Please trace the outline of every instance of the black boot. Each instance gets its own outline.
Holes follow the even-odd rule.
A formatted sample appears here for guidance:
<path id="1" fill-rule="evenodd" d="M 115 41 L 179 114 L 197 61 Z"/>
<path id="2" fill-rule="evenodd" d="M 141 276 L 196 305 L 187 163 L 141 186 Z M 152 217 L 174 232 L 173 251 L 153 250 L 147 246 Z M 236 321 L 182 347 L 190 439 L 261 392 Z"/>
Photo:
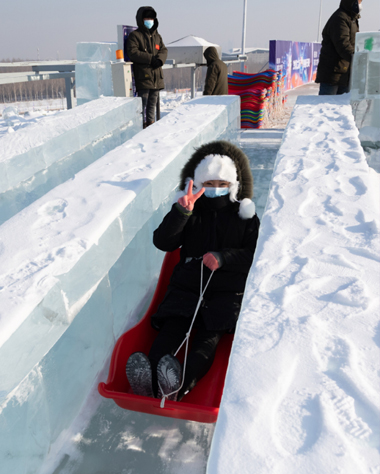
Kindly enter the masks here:
<path id="1" fill-rule="evenodd" d="M 136 352 L 131 355 L 128 360 L 126 366 L 126 375 L 131 387 L 134 394 L 137 395 L 145 396 L 154 398 L 152 386 L 152 374 L 151 365 L 149 360 L 147 356 L 141 352 Z"/>
<path id="2" fill-rule="evenodd" d="M 182 371 L 181 366 L 178 360 L 173 355 L 167 354 L 161 358 L 158 364 L 157 368 L 158 390 L 158 394 L 157 398 L 162 399 L 164 395 L 168 395 L 175 391 L 179 391 L 178 390 L 181 384 Z M 177 392 L 167 397 L 168 400 L 177 401 L 178 392 Z"/>

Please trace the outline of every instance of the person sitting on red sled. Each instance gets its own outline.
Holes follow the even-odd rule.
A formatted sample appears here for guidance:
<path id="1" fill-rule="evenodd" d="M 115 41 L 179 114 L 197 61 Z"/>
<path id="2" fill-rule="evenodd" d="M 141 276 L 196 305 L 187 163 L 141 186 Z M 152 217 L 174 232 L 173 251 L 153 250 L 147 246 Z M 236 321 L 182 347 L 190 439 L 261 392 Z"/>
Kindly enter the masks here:
<path id="1" fill-rule="evenodd" d="M 134 394 L 180 401 L 211 368 L 218 343 L 223 335 L 234 331 L 239 314 L 247 277 L 252 263 L 257 241 L 260 223 L 255 211 L 255 205 L 251 200 L 253 193 L 253 180 L 247 156 L 236 146 L 226 141 L 214 141 L 198 148 L 182 169 L 179 188 L 182 193 L 160 225 L 154 232 L 153 243 L 160 251 L 171 252 L 180 247 L 180 260 L 173 272 L 167 292 L 157 311 L 151 318 L 152 327 L 159 331 L 148 355 L 136 351 L 128 360 L 125 371 Z M 193 324 L 196 332 L 183 369 L 175 354 Z"/>

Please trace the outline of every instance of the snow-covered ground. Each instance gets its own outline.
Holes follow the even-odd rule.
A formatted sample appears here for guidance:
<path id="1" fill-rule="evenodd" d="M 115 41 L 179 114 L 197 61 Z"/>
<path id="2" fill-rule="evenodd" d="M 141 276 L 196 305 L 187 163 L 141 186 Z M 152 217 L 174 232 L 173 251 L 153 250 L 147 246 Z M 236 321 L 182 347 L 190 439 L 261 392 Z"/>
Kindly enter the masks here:
<path id="1" fill-rule="evenodd" d="M 380 321 L 380 208 L 379 175 L 369 167 L 362 149 L 347 96 L 339 97 L 303 97 L 298 99 L 276 160 L 266 208 L 261 224 L 259 240 L 247 285 L 230 360 L 223 399 L 213 439 L 207 474 L 251 473 L 322 474 L 367 474 L 380 472 L 380 379 L 379 374 Z"/>
<path id="2" fill-rule="evenodd" d="M 281 131 L 265 138 L 265 132 L 245 131 L 240 134 L 240 144 L 250 157 L 255 180 L 255 197 L 259 212 L 263 212 L 273 166 L 276 170 L 266 214 L 263 219 L 261 243 L 258 248 L 256 264 L 250 278 L 226 391 L 209 464 L 209 473 L 322 474 L 379 474 L 379 360 L 380 334 L 379 311 L 379 188 L 379 174 L 367 166 L 343 97 L 335 108 L 316 104 L 311 113 L 301 107 L 293 113 L 282 151 L 282 159 L 273 164 L 280 143 Z M 214 426 L 168 419 L 124 411 L 107 400 L 101 400 L 94 385 L 85 408 L 67 433 L 61 433 L 67 444 L 54 446 L 42 474 L 137 474 L 148 472 L 199 474 L 205 472 Z M 31 115 L 0 122 L 0 134 L 13 133 L 39 120 L 46 113 L 34 111 Z M 162 97 L 161 111 L 163 116 L 190 98 L 186 94 L 175 97 Z M 276 128 L 285 128 L 292 112 L 295 100 L 290 95 L 284 116 L 271 125 Z M 368 150 L 367 155 L 372 163 L 379 162 L 379 150 Z M 65 210 L 59 207 L 48 210 L 60 217 Z"/>
<path id="3" fill-rule="evenodd" d="M 37 122 L 42 118 L 46 116 L 55 114 L 66 109 L 66 99 L 51 99 L 49 100 L 41 100 L 12 103 L 0 103 L 0 137 L 8 133 L 12 133 L 29 125 Z M 183 93 L 179 93 L 162 91 L 160 95 L 161 101 L 161 117 L 164 117 L 168 113 L 192 98 L 189 92 Z M 201 93 L 196 96 L 201 95 Z"/>

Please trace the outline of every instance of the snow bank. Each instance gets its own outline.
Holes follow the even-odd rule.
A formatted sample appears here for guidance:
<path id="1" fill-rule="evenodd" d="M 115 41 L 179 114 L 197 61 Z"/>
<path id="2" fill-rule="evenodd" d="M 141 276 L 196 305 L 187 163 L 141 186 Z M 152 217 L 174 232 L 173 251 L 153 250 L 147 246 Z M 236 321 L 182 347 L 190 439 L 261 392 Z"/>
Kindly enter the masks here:
<path id="1" fill-rule="evenodd" d="M 250 273 L 227 376 L 224 394 L 208 463 L 208 474 L 240 473 L 271 474 L 324 474 L 341 472 L 351 474 L 379 472 L 379 404 L 380 400 L 379 369 L 380 324 L 379 319 L 380 262 L 378 181 L 373 183 L 375 173 L 369 169 L 359 141 L 351 109 L 347 97 L 300 97 L 295 107 L 276 161 L 267 207 L 263 217 L 255 260 Z"/>
<path id="2" fill-rule="evenodd" d="M 78 172 L 114 148 L 122 144 L 142 129 L 141 108 L 141 98 L 120 98 L 110 97 L 99 99 L 67 111 L 43 118 L 36 123 L 20 129 L 15 133 L 9 133 L 0 137 L 0 224 L 8 219 L 56 186 L 73 177 Z"/>
<path id="3" fill-rule="evenodd" d="M 53 443 L 71 424 L 113 347 L 115 340 L 133 320 L 156 279 L 164 255 L 151 244 L 152 233 L 170 207 L 178 181 L 179 172 L 196 146 L 217 138 L 235 139 L 240 123 L 240 98 L 224 96 L 200 98 L 190 101 L 77 174 L 74 178 L 58 186 L 9 220 L 1 226 L 0 269 L 0 361 L 0 457 L 3 469 L 14 474 L 37 471 Z"/>

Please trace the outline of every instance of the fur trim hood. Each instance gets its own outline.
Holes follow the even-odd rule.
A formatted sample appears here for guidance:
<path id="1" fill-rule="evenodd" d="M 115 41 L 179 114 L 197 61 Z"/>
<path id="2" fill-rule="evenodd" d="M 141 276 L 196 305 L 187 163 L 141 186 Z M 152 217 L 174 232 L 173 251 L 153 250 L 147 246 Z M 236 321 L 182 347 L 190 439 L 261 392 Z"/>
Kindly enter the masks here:
<path id="1" fill-rule="evenodd" d="M 225 180 L 230 182 L 230 201 L 241 201 L 239 212 L 240 218 L 245 219 L 253 217 L 255 213 L 255 206 L 251 199 L 253 195 L 253 177 L 250 168 L 248 159 L 241 149 L 229 142 L 220 140 L 208 143 L 196 149 L 181 171 L 179 188 L 181 192 L 185 192 L 189 181 L 193 179 L 195 190 L 201 189 L 202 183 L 208 180 L 216 179 Z"/>

